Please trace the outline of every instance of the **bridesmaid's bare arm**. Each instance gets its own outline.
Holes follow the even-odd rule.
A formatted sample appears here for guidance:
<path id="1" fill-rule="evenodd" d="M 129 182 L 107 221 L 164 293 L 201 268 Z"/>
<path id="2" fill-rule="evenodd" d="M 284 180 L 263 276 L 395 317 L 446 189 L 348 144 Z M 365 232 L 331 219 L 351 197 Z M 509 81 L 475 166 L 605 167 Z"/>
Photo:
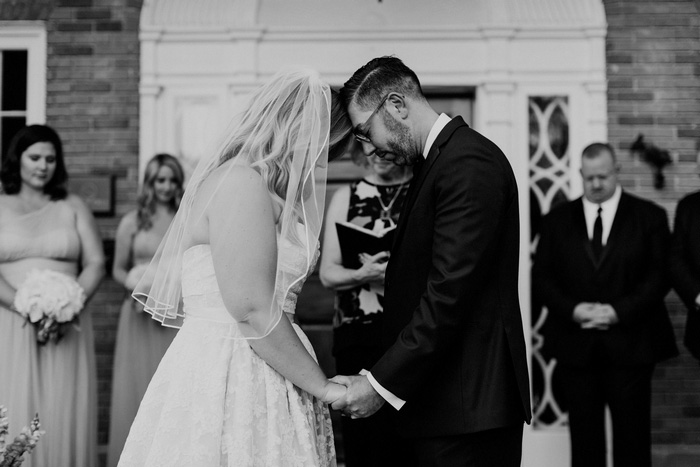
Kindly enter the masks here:
<path id="1" fill-rule="evenodd" d="M 3 308 L 12 309 L 12 306 L 16 292 L 16 291 L 0 274 L 0 304 Z M 0 222 L 2 222 L 2 211 L 6 208 L 2 205 L 0 205 Z"/>
<path id="2" fill-rule="evenodd" d="M 134 236 L 137 230 L 137 211 L 131 211 L 124 216 L 120 222 L 115 237 L 115 249 L 112 270 L 112 278 L 121 285 L 125 285 L 129 270 L 132 265 L 132 248 Z"/>
<path id="3" fill-rule="evenodd" d="M 84 290 L 88 298 L 94 293 L 105 274 L 105 259 L 102 244 L 97 225 L 91 211 L 84 202 L 78 197 L 74 195 L 69 195 L 68 201 L 75 211 L 77 219 L 76 225 L 81 245 L 81 271 L 77 279 L 78 282 Z"/>

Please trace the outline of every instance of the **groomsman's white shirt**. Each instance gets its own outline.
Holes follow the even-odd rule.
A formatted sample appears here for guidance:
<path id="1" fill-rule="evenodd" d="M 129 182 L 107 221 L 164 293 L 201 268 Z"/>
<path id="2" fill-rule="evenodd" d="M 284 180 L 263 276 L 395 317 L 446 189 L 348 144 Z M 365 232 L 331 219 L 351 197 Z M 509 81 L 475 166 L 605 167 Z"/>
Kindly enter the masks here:
<path id="1" fill-rule="evenodd" d="M 583 201 L 584 214 L 587 228 L 588 238 L 592 240 L 595 221 L 597 217 L 598 207 L 602 207 L 601 217 L 603 230 L 602 231 L 602 245 L 605 246 L 607 242 L 620 200 L 622 190 L 619 184 L 612 197 L 599 205 L 590 201 L 584 196 Z"/>
<path id="2" fill-rule="evenodd" d="M 365 374 L 365 372 L 370 383 L 377 392 L 390 404 L 397 410 L 401 409 L 405 403 L 405 401 L 401 399 L 380 385 L 372 375 L 371 373 L 364 370 L 359 374 Z M 427 137 L 425 146 L 423 150 L 423 156 L 426 160 L 430 151 L 430 150 L 438 135 L 451 120 L 450 117 L 443 113 L 438 118 L 433 125 Z"/>

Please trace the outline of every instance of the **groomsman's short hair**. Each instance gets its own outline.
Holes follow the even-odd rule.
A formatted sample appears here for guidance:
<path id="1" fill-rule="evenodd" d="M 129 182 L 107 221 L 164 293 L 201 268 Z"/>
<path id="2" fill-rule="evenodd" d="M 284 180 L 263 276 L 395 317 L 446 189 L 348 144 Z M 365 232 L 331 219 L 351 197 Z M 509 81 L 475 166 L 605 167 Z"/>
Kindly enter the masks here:
<path id="1" fill-rule="evenodd" d="M 601 142 L 597 142 L 590 144 L 583 150 L 582 154 L 582 158 L 593 159 L 605 152 L 609 152 L 612 157 L 614 164 L 616 161 L 616 156 L 615 152 L 613 148 L 610 144 Z"/>
<path id="2" fill-rule="evenodd" d="M 341 98 L 347 108 L 353 102 L 361 109 L 372 109 L 390 92 L 395 92 L 416 99 L 425 100 L 418 76 L 398 58 L 393 56 L 384 56 L 373 59 L 355 72 L 351 78 L 346 82 L 340 92 Z"/>

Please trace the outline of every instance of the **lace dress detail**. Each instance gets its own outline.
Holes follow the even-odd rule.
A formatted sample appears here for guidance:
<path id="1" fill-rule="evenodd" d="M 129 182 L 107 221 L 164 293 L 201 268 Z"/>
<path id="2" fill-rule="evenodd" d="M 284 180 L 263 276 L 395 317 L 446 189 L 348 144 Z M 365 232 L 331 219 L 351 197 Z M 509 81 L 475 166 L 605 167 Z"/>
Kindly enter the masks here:
<path id="1" fill-rule="evenodd" d="M 187 466 L 210 467 L 220 466 L 235 467 L 252 466 L 279 467 L 336 466 L 331 420 L 327 406 L 288 381 L 263 361 L 241 337 L 238 327 L 224 307 L 215 277 L 209 245 L 198 245 L 186 251 L 183 258 L 183 299 L 186 316 L 185 322 L 163 359 L 147 390 L 129 435 L 119 463 L 120 467 L 144 466 L 157 467 Z M 305 256 L 281 245 L 279 251 L 284 267 L 302 268 L 308 274 Z M 293 287 L 285 301 L 285 312 L 293 313 L 297 295 L 302 285 L 302 281 Z M 308 351 L 313 354 L 310 342 L 297 325 L 293 326 Z M 313 263 L 319 258 L 317 250 Z"/>
<path id="2" fill-rule="evenodd" d="M 142 306 L 132 298 L 130 292 L 126 292 L 120 311 L 115 348 L 109 434 L 109 446 L 107 456 L 107 467 L 115 467 L 118 461 L 131 426 L 147 388 L 161 360 L 177 333 L 176 329 L 162 325 L 143 310 Z M 131 254 L 139 264 L 147 263 L 148 259 L 154 255 L 163 236 L 153 230 L 140 230 L 134 235 Z"/>

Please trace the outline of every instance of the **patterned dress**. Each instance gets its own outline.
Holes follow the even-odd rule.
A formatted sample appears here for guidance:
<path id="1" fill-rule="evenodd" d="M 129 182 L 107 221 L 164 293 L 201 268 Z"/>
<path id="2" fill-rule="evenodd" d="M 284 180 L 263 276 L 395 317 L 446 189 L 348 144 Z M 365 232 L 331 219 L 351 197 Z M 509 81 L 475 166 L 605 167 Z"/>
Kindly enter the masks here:
<path id="1" fill-rule="evenodd" d="M 338 374 L 357 374 L 362 369 L 370 369 L 383 353 L 380 338 L 380 333 L 383 308 L 383 286 L 375 284 L 363 284 L 351 289 L 336 291 L 333 352 Z M 365 467 L 397 465 L 397 453 L 403 452 L 398 437 L 394 434 L 389 410 L 381 410 L 372 417 L 354 420 L 347 417 L 341 419 L 346 467 Z M 409 188 L 409 182 L 390 185 L 376 185 L 366 180 L 361 180 L 351 184 L 347 221 L 372 230 L 379 231 L 396 224 Z"/>
<path id="2" fill-rule="evenodd" d="M 383 286 L 372 284 L 363 284 L 351 289 L 336 291 L 334 326 L 335 330 L 334 345 L 334 355 L 338 354 L 350 347 L 379 345 L 378 323 L 381 318 L 383 297 Z M 363 179 L 351 184 L 347 221 L 368 229 L 379 231 L 397 224 L 400 212 L 408 191 L 409 182 L 389 185 L 377 185 Z"/>

